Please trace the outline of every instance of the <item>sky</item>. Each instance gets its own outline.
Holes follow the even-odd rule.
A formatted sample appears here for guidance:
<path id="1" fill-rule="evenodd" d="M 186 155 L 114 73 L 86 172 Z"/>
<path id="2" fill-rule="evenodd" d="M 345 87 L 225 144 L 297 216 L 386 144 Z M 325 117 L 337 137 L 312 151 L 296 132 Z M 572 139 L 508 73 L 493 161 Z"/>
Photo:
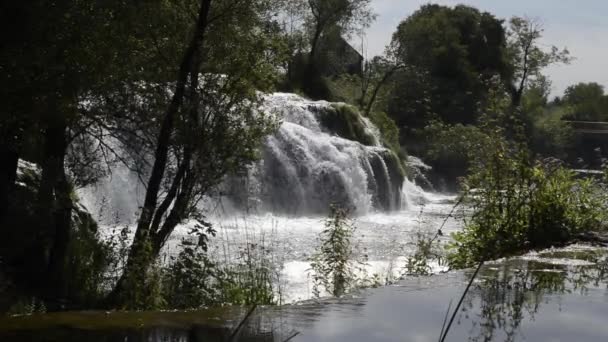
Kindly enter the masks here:
<path id="1" fill-rule="evenodd" d="M 561 95 L 567 86 L 580 82 L 596 82 L 605 86 L 608 92 L 608 0 L 448 0 L 371 0 L 371 4 L 377 15 L 377 19 L 366 32 L 365 44 L 368 58 L 383 52 L 398 24 L 422 5 L 428 3 L 447 5 L 466 4 L 491 13 L 502 19 L 507 19 L 513 16 L 526 16 L 539 19 L 543 25 L 545 32 L 541 43 L 547 47 L 554 45 L 560 48 L 567 48 L 575 59 L 570 65 L 558 65 L 547 68 L 545 73 L 553 83 L 552 96 Z M 353 45 L 361 47 L 361 41 L 354 40 Z"/>

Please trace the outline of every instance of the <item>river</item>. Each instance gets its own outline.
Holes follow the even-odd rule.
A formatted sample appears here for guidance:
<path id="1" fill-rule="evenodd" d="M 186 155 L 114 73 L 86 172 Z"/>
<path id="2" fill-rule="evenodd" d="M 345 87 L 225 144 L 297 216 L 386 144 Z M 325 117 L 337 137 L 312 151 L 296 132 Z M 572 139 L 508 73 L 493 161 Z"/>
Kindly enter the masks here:
<path id="1" fill-rule="evenodd" d="M 565 248 L 531 253 L 521 257 L 492 262 L 483 267 L 466 298 L 447 337 L 446 341 L 604 341 L 608 333 L 604 318 L 608 315 L 608 263 L 605 250 L 582 245 L 576 245 Z M 292 305 L 257 308 L 247 322 L 238 341 L 283 341 L 292 336 L 291 341 L 409 341 L 422 342 L 438 340 L 444 318 L 449 307 L 453 309 L 471 275 L 471 269 L 424 277 L 409 277 L 391 286 L 365 290 L 340 299 L 311 300 Z M 63 313 L 7 318 L 0 319 L 0 341 L 149 341 L 153 342 L 170 341 L 198 342 L 207 341 L 226 341 L 245 314 L 245 308 L 225 308 L 202 311 L 187 312 L 97 313 Z"/>
<path id="2" fill-rule="evenodd" d="M 261 161 L 250 167 L 243 174 L 227 179 L 215 196 L 211 196 L 200 207 L 218 232 L 209 242 L 210 257 L 222 263 L 235 262 L 243 248 L 253 245 L 262 246 L 272 262 L 275 295 L 280 307 L 258 307 L 245 325 L 240 341 L 304 341 L 437 341 L 449 306 L 453 309 L 471 275 L 471 270 L 442 272 L 444 267 L 438 264 L 432 265 L 436 275 L 423 277 L 403 276 L 406 257 L 412 253 L 416 232 L 433 234 L 442 228 L 441 242 L 448 242 L 450 233 L 460 229 L 459 209 L 450 217 L 456 197 L 425 191 L 401 175 L 388 149 L 382 146 L 377 128 L 364 118 L 358 119 L 372 143 L 368 146 L 336 135 L 321 124 L 324 115 L 335 115 L 335 104 L 310 101 L 293 94 L 274 94 L 267 97 L 267 110 L 278 113 L 284 121 L 278 131 L 265 142 Z M 603 321 L 608 315 L 607 264 L 604 250 L 585 246 L 572 246 L 567 248 L 530 253 L 525 256 L 486 264 L 465 299 L 448 334 L 447 341 L 604 341 L 608 335 L 608 326 Z M 192 312 L 74 312 L 0 318 L 0 341 L 12 341 L 227 341 L 248 308 L 226 307 Z M 324 227 L 329 205 L 336 202 L 351 209 L 352 226 L 356 228 L 353 243 L 355 254 L 365 257 L 364 274 L 395 281 L 390 285 L 356 291 L 341 298 L 332 298 L 321 292 L 321 298 L 313 296 L 309 257 L 318 249 L 320 233 Z M 143 188 L 137 177 L 125 168 L 117 167 L 105 181 L 77 193 L 83 203 L 101 224 L 103 237 L 108 239 L 116 227 L 133 227 L 143 196 Z M 167 257 L 176 255 L 192 224 L 185 221 L 174 233 L 163 252 Z"/>

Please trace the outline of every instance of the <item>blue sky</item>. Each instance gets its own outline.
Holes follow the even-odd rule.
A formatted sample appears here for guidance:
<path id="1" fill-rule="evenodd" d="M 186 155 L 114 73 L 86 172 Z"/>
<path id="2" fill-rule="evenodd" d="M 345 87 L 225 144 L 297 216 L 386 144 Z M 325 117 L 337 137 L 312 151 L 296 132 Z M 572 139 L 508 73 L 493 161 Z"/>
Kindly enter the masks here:
<path id="1" fill-rule="evenodd" d="M 608 88 L 608 0 L 441 0 L 372 0 L 371 4 L 378 17 L 366 33 L 367 54 L 371 56 L 382 53 L 398 23 L 425 3 L 435 3 L 452 6 L 460 3 L 473 6 L 492 13 L 503 20 L 513 16 L 527 16 L 540 19 L 545 29 L 542 45 L 550 46 L 567 47 L 576 59 L 569 65 L 552 66 L 545 71 L 553 83 L 553 95 L 561 95 L 566 87 L 577 82 L 598 82 Z M 361 42 L 354 39 L 352 44 L 360 46 Z"/>

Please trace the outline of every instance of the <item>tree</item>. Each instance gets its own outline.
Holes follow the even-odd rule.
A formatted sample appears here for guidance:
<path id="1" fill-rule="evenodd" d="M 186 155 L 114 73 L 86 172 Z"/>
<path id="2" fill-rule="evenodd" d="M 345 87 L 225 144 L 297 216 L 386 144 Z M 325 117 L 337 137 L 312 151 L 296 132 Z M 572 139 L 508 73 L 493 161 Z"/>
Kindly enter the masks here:
<path id="1" fill-rule="evenodd" d="M 114 67 L 121 56 L 107 47 L 117 40 L 111 35 L 124 6 L 122 1 L 92 2 L 88 3 L 69 1 L 54 2 L 34 1 L 26 4 L 17 2 L 3 4 L 2 13 L 3 24 L 18 23 L 14 26 L 1 31 L 6 34 L 5 44 L 0 55 L 2 98 L 2 115 L 0 124 L 3 134 L 0 148 L 3 161 L 2 198 L 3 202 L 14 185 L 17 161 L 20 157 L 37 162 L 41 167 L 41 179 L 37 194 L 39 221 L 40 228 L 33 239 L 38 241 L 40 247 L 34 254 L 40 258 L 39 265 L 51 282 L 46 287 L 48 296 L 65 296 L 65 262 L 70 239 L 72 211 L 73 207 L 70 180 L 65 167 L 66 155 L 74 138 L 81 133 L 77 127 L 81 117 L 78 109 L 80 96 L 93 89 L 115 81 L 117 74 Z M 8 229 L 14 228 L 3 224 Z"/>
<path id="2" fill-rule="evenodd" d="M 467 6 L 460 5 L 453 8 L 439 5 L 424 5 L 408 18 L 401 22 L 393 36 L 391 46 L 396 59 L 401 64 L 405 66 L 395 77 L 395 85 L 389 100 L 389 114 L 402 129 L 403 134 L 412 137 L 411 130 L 424 127 L 431 119 L 438 118 L 448 123 L 472 124 L 477 120 L 481 105 L 487 97 L 488 81 L 497 76 L 503 80 L 510 80 L 511 72 L 505 53 L 506 47 L 506 38 L 502 23 L 492 15 Z"/>
<path id="3" fill-rule="evenodd" d="M 90 184 L 106 173 L 110 159 L 122 159 L 108 142 L 108 137 L 130 139 L 135 144 L 134 137 L 141 137 L 137 142 L 152 145 L 146 138 L 153 129 L 153 115 L 133 117 L 121 116 L 121 111 L 105 111 L 97 105 L 104 102 L 108 103 L 125 92 L 126 85 L 159 84 L 168 82 L 176 69 L 176 52 L 190 26 L 185 18 L 190 18 L 189 5 L 158 1 L 132 3 L 117 0 L 82 2 L 78 1 L 7 3 L 2 5 L 2 24 L 10 25 L 3 31 L 6 44 L 0 52 L 2 113 L 0 127 L 3 133 L 0 143 L 0 155 L 3 159 L 1 169 L 0 198 L 5 204 L 14 183 L 18 158 L 35 162 L 41 166 L 42 179 L 37 190 L 37 228 L 32 239 L 38 243 L 36 250 L 22 252 L 29 258 L 37 258 L 35 276 L 39 278 L 41 273 L 51 281 L 43 287 L 46 293 L 38 295 L 64 300 L 70 295 L 66 291 L 68 247 L 72 239 L 73 188 Z M 13 231 L 11 224 L 3 222 L 2 227 Z M 18 27 L 8 27 L 14 22 L 20 23 Z M 7 34 L 16 28 L 18 33 Z M 160 93 L 160 86 L 152 88 Z M 166 93 L 166 84 L 162 92 Z"/>
<path id="4" fill-rule="evenodd" d="M 389 57 L 392 55 L 389 52 L 388 57 L 380 56 L 374 57 L 371 61 L 367 61 L 364 66 L 361 83 L 361 95 L 359 101 L 359 106 L 363 109 L 366 116 L 369 116 L 381 90 L 389 83 L 395 73 L 405 68 L 405 65 Z"/>
<path id="5" fill-rule="evenodd" d="M 564 104 L 570 108 L 569 119 L 583 121 L 604 121 L 608 119 L 608 96 L 604 92 L 604 87 L 597 83 L 593 82 L 591 83 L 580 83 L 568 87 L 565 91 L 563 99 Z"/>
<path id="6" fill-rule="evenodd" d="M 367 26 L 376 17 L 369 8 L 370 0 L 307 0 L 308 8 L 309 11 L 304 15 L 304 24 L 309 36 L 310 43 L 309 62 L 312 63 L 316 57 L 317 51 L 321 37 L 330 29 L 337 29 L 340 35 L 348 36 L 355 30 L 361 29 Z"/>
<path id="7" fill-rule="evenodd" d="M 145 284 L 147 271 L 160 252 L 168 238 L 178 224 L 187 219 L 196 219 L 202 233 L 206 233 L 203 227 L 208 227 L 197 208 L 199 201 L 229 173 L 237 171 L 256 158 L 259 143 L 274 127 L 274 119 L 258 109 L 261 98 L 259 92 L 268 89 L 276 78 L 276 66 L 283 60 L 282 48 L 276 46 L 275 32 L 268 29 L 269 13 L 272 9 L 267 1 L 249 0 L 226 0 L 220 1 L 202 0 L 198 9 L 198 17 L 190 35 L 190 42 L 185 48 L 167 106 L 160 118 L 153 146 L 153 161 L 146 185 L 146 192 L 134 239 L 124 271 L 109 299 L 112 304 L 139 308 L 142 304 L 139 300 L 141 285 Z M 144 105 L 159 100 L 155 92 L 144 95 Z"/>
<path id="8" fill-rule="evenodd" d="M 542 24 L 536 19 L 521 17 L 514 17 L 509 20 L 508 37 L 508 52 L 513 68 L 513 82 L 510 86 L 513 107 L 518 107 L 521 103 L 522 96 L 530 80 L 537 79 L 542 76 L 541 72 L 545 68 L 550 65 L 558 63 L 568 64 L 572 59 L 567 49 L 560 50 L 556 47 L 552 46 L 549 51 L 542 50 L 540 43 L 543 32 Z"/>

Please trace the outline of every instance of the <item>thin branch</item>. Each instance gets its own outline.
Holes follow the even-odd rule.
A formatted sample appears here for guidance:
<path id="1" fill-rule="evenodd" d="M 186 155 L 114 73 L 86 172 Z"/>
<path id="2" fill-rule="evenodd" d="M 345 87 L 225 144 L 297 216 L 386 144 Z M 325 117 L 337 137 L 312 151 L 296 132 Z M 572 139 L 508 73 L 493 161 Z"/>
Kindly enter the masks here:
<path id="1" fill-rule="evenodd" d="M 229 342 L 235 341 L 238 334 L 253 313 L 257 307 L 257 305 L 253 305 L 246 315 L 240 322 L 229 338 Z"/>

